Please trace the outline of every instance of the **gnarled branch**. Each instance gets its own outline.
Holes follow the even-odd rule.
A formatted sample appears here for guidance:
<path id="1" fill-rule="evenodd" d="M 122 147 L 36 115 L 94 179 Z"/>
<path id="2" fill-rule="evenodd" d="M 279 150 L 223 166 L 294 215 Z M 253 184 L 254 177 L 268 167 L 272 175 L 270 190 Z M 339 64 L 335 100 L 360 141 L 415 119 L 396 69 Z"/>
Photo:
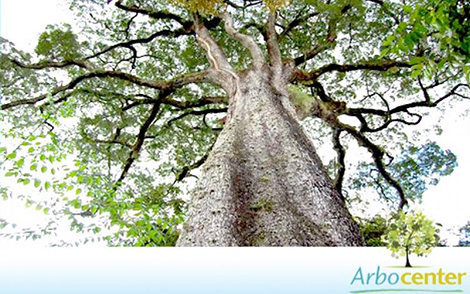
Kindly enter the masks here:
<path id="1" fill-rule="evenodd" d="M 422 118 L 419 114 L 410 112 L 410 109 L 422 107 L 431 108 L 436 106 L 445 100 L 453 96 L 457 96 L 464 99 L 470 99 L 470 97 L 457 92 L 461 87 L 470 89 L 468 85 L 463 83 L 455 85 L 448 93 L 433 101 L 430 94 L 428 92 L 429 86 L 427 87 L 423 86 L 421 82 L 419 82 L 424 98 L 424 99 L 420 101 L 403 104 L 389 110 L 387 103 L 387 110 L 383 110 L 372 108 L 347 108 L 344 114 L 357 117 L 361 123 L 361 132 L 377 132 L 382 130 L 389 126 L 393 122 L 397 122 L 409 125 L 416 125 L 420 122 Z M 386 118 L 385 122 L 382 126 L 375 128 L 369 127 L 368 123 L 362 114 L 370 114 Z M 416 121 L 412 122 L 401 119 L 392 119 L 393 114 L 403 113 L 401 112 L 407 113 L 408 115 L 417 117 Z M 380 94 L 379 96 L 383 101 L 384 99 Z"/>
<path id="2" fill-rule="evenodd" d="M 148 130 L 153 123 L 160 109 L 161 103 L 155 103 L 152 108 L 151 112 L 145 121 L 140 128 L 136 141 L 133 145 L 126 162 L 123 168 L 122 172 L 115 185 L 114 184 L 114 189 L 120 186 L 127 175 L 131 167 L 134 162 L 138 157 L 145 140 L 146 134 Z M 162 94 L 161 97 L 165 96 L 167 94 Z"/>
<path id="3" fill-rule="evenodd" d="M 342 130 L 338 128 L 334 128 L 333 131 L 333 147 L 337 154 L 337 159 L 339 167 L 337 173 L 334 183 L 336 189 L 340 194 L 344 201 L 344 197 L 342 191 L 342 186 L 345 173 L 346 169 L 345 161 L 346 151 L 341 143 L 340 137 Z"/>
<path id="4" fill-rule="evenodd" d="M 233 20 L 230 14 L 226 11 L 223 16 L 223 18 L 225 25 L 225 29 L 228 34 L 233 38 L 238 41 L 246 48 L 250 51 L 253 62 L 255 68 L 261 68 L 264 63 L 264 55 L 260 48 L 253 38 L 247 35 L 241 33 L 234 29 L 233 24 Z"/>
<path id="5" fill-rule="evenodd" d="M 176 21 L 184 27 L 186 27 L 191 26 L 191 22 L 185 19 L 180 16 L 164 11 L 155 11 L 141 8 L 135 5 L 131 5 L 125 6 L 127 5 L 122 4 L 122 0 L 120 0 L 115 3 L 116 7 L 128 12 L 132 12 L 148 16 L 149 17 L 154 19 L 165 20 L 165 19 L 170 20 Z"/>
<path id="6" fill-rule="evenodd" d="M 65 85 L 57 87 L 49 93 L 53 96 L 74 88 L 83 81 L 95 78 L 115 78 L 126 81 L 136 85 L 163 91 L 171 91 L 191 83 L 201 82 L 205 80 L 208 73 L 209 72 L 205 71 L 194 73 L 184 74 L 171 80 L 165 81 L 156 81 L 144 79 L 130 74 L 119 71 L 93 71 L 77 77 Z M 9 109 L 21 105 L 32 105 L 45 100 L 48 96 L 48 94 L 44 94 L 37 97 L 18 100 L 1 105 L 0 109 L 3 110 Z"/>
<path id="7" fill-rule="evenodd" d="M 173 31 L 167 29 L 156 32 L 147 37 L 143 38 L 135 39 L 115 44 L 108 47 L 103 50 L 85 58 L 87 60 L 95 58 L 100 56 L 117 48 L 131 48 L 132 45 L 139 44 L 145 44 L 151 42 L 158 37 L 177 37 L 185 35 L 191 35 L 192 33 L 191 27 L 184 27 Z"/>
<path id="8" fill-rule="evenodd" d="M 389 60 L 381 60 L 379 61 L 368 61 L 360 63 L 354 64 L 344 64 L 342 65 L 334 63 L 326 65 L 310 72 L 305 72 L 300 70 L 296 70 L 295 75 L 295 79 L 298 81 L 315 81 L 323 74 L 335 71 L 340 72 L 347 72 L 361 70 L 368 70 L 385 71 L 393 67 L 410 68 L 412 65 L 406 62 L 401 61 Z"/>
<path id="9" fill-rule="evenodd" d="M 400 200 L 398 210 L 401 211 L 404 206 L 408 204 L 403 188 L 400 185 L 390 174 L 386 169 L 383 159 L 386 153 L 379 147 L 373 143 L 362 133 L 358 131 L 353 127 L 343 123 L 339 123 L 335 126 L 344 130 L 355 138 L 359 143 L 361 145 L 367 148 L 371 154 L 379 172 L 384 178 L 397 192 Z"/>

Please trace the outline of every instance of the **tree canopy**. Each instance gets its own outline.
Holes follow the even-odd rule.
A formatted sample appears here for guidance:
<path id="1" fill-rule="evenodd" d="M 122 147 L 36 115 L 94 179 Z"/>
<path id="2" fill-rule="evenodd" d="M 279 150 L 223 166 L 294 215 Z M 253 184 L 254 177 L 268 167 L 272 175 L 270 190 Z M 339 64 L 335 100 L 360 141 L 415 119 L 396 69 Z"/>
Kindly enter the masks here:
<path id="1" fill-rule="evenodd" d="M 335 186 L 350 206 L 362 188 L 373 186 L 394 208 L 403 209 L 409 201 L 419 200 L 428 185 L 437 183 L 440 176 L 450 174 L 456 165 L 456 157 L 433 142 L 419 141 L 419 130 L 411 134 L 406 127 L 418 125 L 434 109 L 444 110 L 451 103 L 470 99 L 470 4 L 463 0 L 393 1 L 389 0 L 293 1 L 269 0 L 154 1 L 138 0 L 71 0 L 70 6 L 80 20 L 75 24 L 50 25 L 40 36 L 34 53 L 24 53 L 7 40 L 1 39 L 0 83 L 3 97 L 0 114 L 4 123 L 2 146 L 4 176 L 54 195 L 51 201 L 28 195 L 26 201 L 51 214 L 65 214 L 70 218 L 73 229 L 98 232 L 107 227 L 106 240 L 113 245 L 157 246 L 174 245 L 186 211 L 187 193 L 222 129 L 232 94 L 218 84 L 213 70 L 219 66 L 241 73 L 252 67 L 262 66 L 260 59 L 292 67 L 289 88 L 291 101 L 310 136 L 316 142 L 330 142 L 337 155 L 328 167 Z M 349 158 L 346 151 L 357 144 L 366 149 L 370 158 Z M 4 198 L 11 197 L 4 188 Z"/>

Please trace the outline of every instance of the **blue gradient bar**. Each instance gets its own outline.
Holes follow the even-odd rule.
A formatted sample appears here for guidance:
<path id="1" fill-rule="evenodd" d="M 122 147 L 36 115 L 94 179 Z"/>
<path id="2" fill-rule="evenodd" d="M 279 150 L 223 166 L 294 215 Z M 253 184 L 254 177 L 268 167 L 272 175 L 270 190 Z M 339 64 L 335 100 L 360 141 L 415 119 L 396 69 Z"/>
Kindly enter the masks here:
<path id="1" fill-rule="evenodd" d="M 461 291 L 459 293 L 470 293 L 470 248 L 436 248 L 428 258 L 418 258 L 412 255 L 412 262 L 423 267 L 406 269 L 400 267 L 404 261 L 391 258 L 389 252 L 383 248 L 92 248 L 88 249 L 66 248 L 24 249 L 18 250 L 0 251 L 0 294 L 43 294 L 140 293 L 243 294 L 248 293 L 265 294 L 290 293 L 381 293 L 416 293 L 420 290 L 444 291 Z M 404 287 L 404 285 L 363 285 L 356 283 L 350 284 L 360 266 L 365 272 L 374 272 L 379 265 L 382 272 L 398 272 L 435 271 L 441 268 L 447 272 L 468 272 L 461 285 L 433 285 Z"/>

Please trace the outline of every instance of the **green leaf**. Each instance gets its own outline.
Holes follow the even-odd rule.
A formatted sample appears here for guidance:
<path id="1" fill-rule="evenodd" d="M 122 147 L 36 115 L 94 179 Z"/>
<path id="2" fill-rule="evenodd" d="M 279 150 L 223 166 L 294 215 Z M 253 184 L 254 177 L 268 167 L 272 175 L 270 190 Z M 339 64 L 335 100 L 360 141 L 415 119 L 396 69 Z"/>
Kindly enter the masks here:
<path id="1" fill-rule="evenodd" d="M 41 185 L 41 180 L 37 179 L 35 179 L 34 183 L 34 187 L 37 188 Z"/>
<path id="2" fill-rule="evenodd" d="M 79 209 L 81 206 L 78 200 L 79 199 L 75 199 L 71 201 L 70 204 L 70 205 L 76 209 Z"/>
<path id="3" fill-rule="evenodd" d="M 46 166 L 42 166 L 41 168 L 41 172 L 44 173 L 47 171 L 47 167 Z"/>
<path id="4" fill-rule="evenodd" d="M 421 73 L 421 69 L 416 69 L 412 71 L 411 76 L 413 78 L 417 78 Z"/>
<path id="5" fill-rule="evenodd" d="M 383 47 L 384 45 L 385 47 L 390 45 L 392 44 L 395 39 L 396 41 L 396 36 L 394 35 L 390 35 L 390 37 L 389 35 L 383 43 Z"/>
<path id="6" fill-rule="evenodd" d="M 414 8 L 408 5 L 403 5 L 402 8 L 405 12 L 410 13 L 412 13 L 414 9 L 412 9 Z"/>
<path id="7" fill-rule="evenodd" d="M 6 159 L 12 159 L 16 158 L 16 152 L 13 152 L 9 154 L 6 156 Z"/>
<path id="8" fill-rule="evenodd" d="M 379 58 L 382 58 L 388 54 L 390 50 L 389 48 L 386 48 L 382 49 L 379 55 Z"/>
<path id="9" fill-rule="evenodd" d="M 23 167 L 25 160 L 24 158 L 21 158 L 15 162 L 15 165 L 21 168 L 22 167 Z"/>

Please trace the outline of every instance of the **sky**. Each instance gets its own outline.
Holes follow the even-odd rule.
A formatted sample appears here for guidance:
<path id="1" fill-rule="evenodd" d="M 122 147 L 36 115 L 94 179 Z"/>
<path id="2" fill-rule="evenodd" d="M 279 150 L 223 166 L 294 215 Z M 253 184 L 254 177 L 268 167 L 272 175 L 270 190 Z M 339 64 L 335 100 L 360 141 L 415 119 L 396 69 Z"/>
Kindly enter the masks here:
<path id="1" fill-rule="evenodd" d="M 459 165 L 451 176 L 442 178 L 438 186 L 432 186 L 425 193 L 423 197 L 423 203 L 415 207 L 421 209 L 435 221 L 443 224 L 444 230 L 460 227 L 470 220 L 470 190 L 468 186 L 470 171 L 470 153 L 468 149 L 470 145 L 470 118 L 461 115 L 464 109 L 470 109 L 469 102 L 459 104 L 446 112 L 446 117 L 439 123 L 443 131 L 441 136 L 432 136 L 428 139 L 436 140 L 443 149 L 450 149 L 457 156 Z M 33 51 L 38 37 L 48 24 L 66 22 L 73 23 L 73 14 L 67 10 L 65 1 L 53 0 L 0 0 L 1 17 L 0 28 L 1 36 L 14 42 L 18 48 L 27 51 Z M 32 223 L 40 221 L 44 218 L 32 209 L 27 209 L 13 202 L 7 203 L 0 200 L 0 218 L 14 218 Z M 436 117 L 425 117 L 423 124 L 430 126 L 436 121 Z M 450 245 L 458 241 L 457 237 L 448 235 Z M 36 242 L 42 246 L 47 243 L 41 242 Z M 66 229 L 61 234 L 67 235 Z M 0 244 L 5 241 L 0 240 Z"/>

